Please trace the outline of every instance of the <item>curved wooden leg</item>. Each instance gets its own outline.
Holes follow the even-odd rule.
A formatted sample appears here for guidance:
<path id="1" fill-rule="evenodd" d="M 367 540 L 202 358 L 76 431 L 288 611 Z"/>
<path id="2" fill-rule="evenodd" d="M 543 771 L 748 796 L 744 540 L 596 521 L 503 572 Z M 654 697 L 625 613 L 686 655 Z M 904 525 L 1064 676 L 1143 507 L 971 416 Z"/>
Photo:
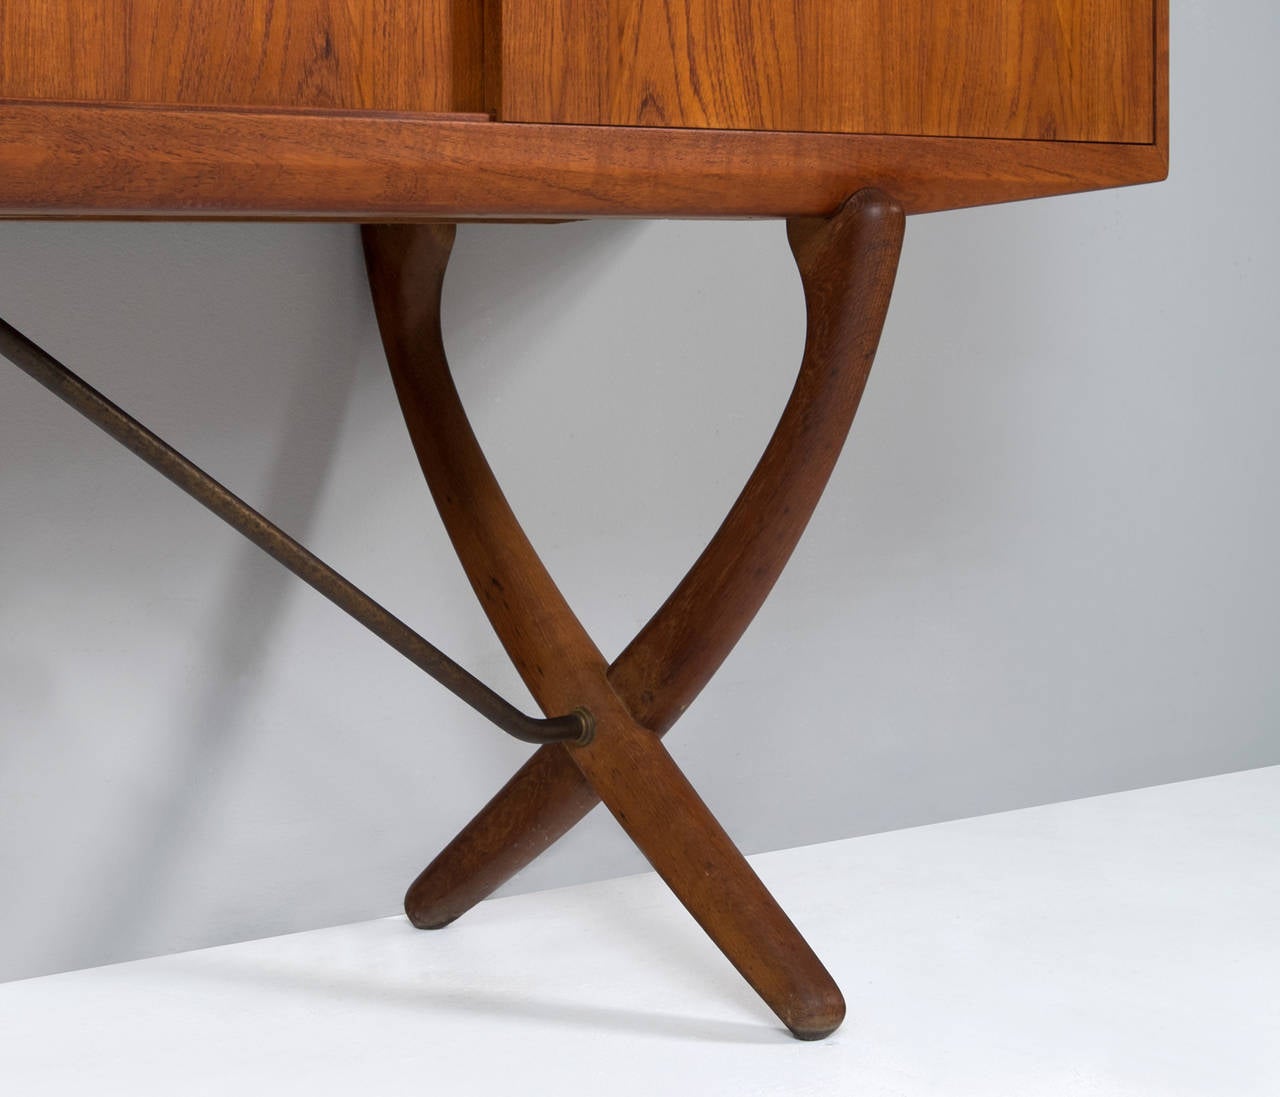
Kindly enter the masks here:
<path id="1" fill-rule="evenodd" d="M 673 594 L 612 667 L 608 668 L 534 553 L 501 494 L 467 422 L 448 371 L 439 329 L 439 297 L 454 231 L 451 226 L 367 227 L 365 243 L 375 303 L 396 387 L 425 475 L 467 573 L 512 660 L 543 709 L 565 711 L 585 703 L 597 717 L 597 738 L 586 748 L 543 747 L 414 883 L 405 902 L 415 925 L 445 925 L 539 854 L 602 798 L 692 914 L 796 1035 L 816 1039 L 835 1029 L 843 1015 L 843 1001 L 830 977 L 657 741 L 708 681 L 763 602 L 807 523 L 847 433 L 870 368 L 892 287 L 903 230 L 902 210 L 877 191 L 856 194 L 833 218 L 793 220 L 787 230 L 804 285 L 809 321 L 804 359 L 794 392 L 764 456 L 719 532 Z"/>
<path id="2" fill-rule="evenodd" d="M 807 341 L 796 384 L 766 450 L 719 530 L 677 588 L 610 668 L 609 678 L 640 723 L 662 735 L 677 720 L 722 664 L 764 602 L 798 542 L 825 487 L 849 431 L 873 363 L 895 279 L 905 222 L 901 209 L 881 192 L 866 190 L 855 195 L 831 218 L 792 219 L 787 226 L 788 238 L 801 275 L 807 310 Z"/>

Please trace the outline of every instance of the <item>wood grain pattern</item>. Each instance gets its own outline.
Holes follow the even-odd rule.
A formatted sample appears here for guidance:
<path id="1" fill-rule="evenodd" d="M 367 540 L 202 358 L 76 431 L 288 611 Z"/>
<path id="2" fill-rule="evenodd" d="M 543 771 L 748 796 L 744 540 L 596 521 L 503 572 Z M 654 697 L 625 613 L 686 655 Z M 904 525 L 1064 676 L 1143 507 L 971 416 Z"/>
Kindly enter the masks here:
<path id="1" fill-rule="evenodd" d="M 245 110 L 155 109 L 0 102 L 0 216 L 386 220 L 492 218 L 659 217 L 778 217 L 828 214 L 859 187 L 876 186 L 894 195 L 910 214 L 1155 181 L 1167 175 L 1167 154 L 1162 146 L 715 131 L 680 129 L 514 125 L 405 116 Z"/>
<path id="2" fill-rule="evenodd" d="M 439 304 L 453 226 L 365 226 L 364 235 L 371 287 L 396 390 L 426 479 L 467 576 L 517 670 L 543 709 L 586 706 L 596 718 L 593 742 L 563 751 L 559 765 L 575 767 L 712 939 L 796 1036 L 810 1040 L 830 1034 L 843 1018 L 844 1001 L 829 975 L 651 732 L 639 724 L 610 680 L 609 669 L 538 559 L 500 491 L 466 419 L 447 366 L 440 330 Z M 788 531 L 804 525 L 775 493 L 793 484 L 801 510 L 819 494 L 835 455 L 807 420 L 825 395 L 841 397 L 832 421 L 848 426 L 878 339 L 902 239 L 903 212 L 881 194 L 856 195 L 832 220 L 794 222 L 789 233 L 810 305 L 810 341 L 792 416 L 785 421 L 744 496 L 742 520 L 752 527 L 776 519 L 783 533 L 748 534 L 749 547 L 727 581 L 719 572 L 723 556 L 710 548 L 692 573 L 698 590 L 665 606 L 655 618 L 674 618 L 679 635 L 647 628 L 641 679 L 655 666 L 689 661 L 689 677 L 707 679 L 735 639 L 767 593 L 793 542 Z M 686 616 L 718 598 L 739 598 L 748 608 L 695 623 Z M 689 647 L 683 637 L 701 629 L 727 641 Z M 717 540 L 729 554 L 739 525 L 731 518 Z M 662 684 L 672 695 L 672 711 L 680 710 L 685 689 Z"/>
<path id="3" fill-rule="evenodd" d="M 789 236 L 805 292 L 808 328 L 804 356 L 793 392 L 761 460 L 716 535 L 666 602 L 608 669 L 609 683 L 635 720 L 659 736 L 666 732 L 707 684 L 758 611 L 792 553 L 822 493 L 850 427 L 868 377 L 891 294 L 901 240 L 901 216 L 892 204 L 860 194 L 848 203 L 836 220 L 801 218 L 789 223 Z M 418 877 L 406 893 L 405 910 L 419 928 L 439 928 L 450 923 L 532 861 L 573 826 L 597 803 L 597 797 L 564 750 L 541 748 Z"/>
<path id="4" fill-rule="evenodd" d="M 599 124 L 876 133 L 1139 143 L 1152 141 L 1154 0 L 844 0 L 839 3 L 800 3 L 790 0 L 557 0 L 540 5 L 504 0 L 502 120 Z"/>
<path id="5" fill-rule="evenodd" d="M 5 0 L 0 5 L 0 97 L 97 101 L 106 100 L 175 104 L 284 106 L 409 111 L 483 111 L 483 10 L 480 4 L 440 0 L 205 0 Z"/>

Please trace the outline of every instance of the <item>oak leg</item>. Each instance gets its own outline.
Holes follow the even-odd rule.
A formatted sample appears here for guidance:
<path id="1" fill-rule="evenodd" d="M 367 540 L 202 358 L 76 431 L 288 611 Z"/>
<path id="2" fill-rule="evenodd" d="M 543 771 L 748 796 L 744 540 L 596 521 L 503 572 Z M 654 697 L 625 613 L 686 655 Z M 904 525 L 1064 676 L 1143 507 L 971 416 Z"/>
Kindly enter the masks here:
<path id="1" fill-rule="evenodd" d="M 899 207 L 875 191 L 856 194 L 833 218 L 793 220 L 787 230 L 804 285 L 808 315 L 806 351 L 795 389 L 765 454 L 720 530 L 676 591 L 610 668 L 564 602 L 507 506 L 469 427 L 449 374 L 439 329 L 439 297 L 454 231 L 451 226 L 369 227 L 364 232 L 371 284 L 397 391 L 427 480 L 467 573 L 515 665 L 544 710 L 590 707 L 597 718 L 597 739 L 586 748 L 543 747 L 414 884 L 405 902 L 414 924 L 439 927 L 457 916 L 537 855 L 602 799 L 699 922 L 796 1035 L 815 1039 L 835 1029 L 844 1005 L 830 977 L 651 733 L 664 733 L 711 677 L 761 605 L 798 540 L 836 460 L 864 387 L 892 288 L 904 222 Z"/>

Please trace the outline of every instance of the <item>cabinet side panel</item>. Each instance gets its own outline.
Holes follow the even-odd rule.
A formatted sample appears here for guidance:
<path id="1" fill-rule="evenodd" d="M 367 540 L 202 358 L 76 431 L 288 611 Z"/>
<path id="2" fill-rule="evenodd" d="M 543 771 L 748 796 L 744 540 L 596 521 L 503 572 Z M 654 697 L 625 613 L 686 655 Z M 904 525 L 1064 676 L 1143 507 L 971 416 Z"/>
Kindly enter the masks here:
<path id="1" fill-rule="evenodd" d="M 206 105 L 269 106 L 414 111 L 466 111 L 483 109 L 482 26 L 479 5 L 467 0 L 186 0 L 6 0 L 0 4 L 0 97 Z"/>
<path id="2" fill-rule="evenodd" d="M 1153 141 L 1154 0 L 843 0 L 839 3 L 798 3 L 793 0 L 550 0 L 534 14 L 522 0 L 504 0 L 504 79 L 501 116 L 504 120 L 873 133 L 1147 143 Z"/>

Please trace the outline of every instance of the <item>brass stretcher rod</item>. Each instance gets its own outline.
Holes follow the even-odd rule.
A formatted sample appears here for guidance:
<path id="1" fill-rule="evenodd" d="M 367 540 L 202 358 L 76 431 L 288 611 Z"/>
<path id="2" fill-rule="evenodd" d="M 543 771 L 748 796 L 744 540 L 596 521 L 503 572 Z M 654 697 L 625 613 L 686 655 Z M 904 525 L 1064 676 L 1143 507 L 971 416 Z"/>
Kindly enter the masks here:
<path id="1" fill-rule="evenodd" d="M 112 402 L 12 326 L 0 318 L 0 353 L 22 370 L 196 500 L 503 731 L 521 741 L 538 744 L 560 742 L 585 744 L 594 732 L 594 719 L 585 708 L 554 718 L 539 719 L 521 712 L 266 518 Z"/>

